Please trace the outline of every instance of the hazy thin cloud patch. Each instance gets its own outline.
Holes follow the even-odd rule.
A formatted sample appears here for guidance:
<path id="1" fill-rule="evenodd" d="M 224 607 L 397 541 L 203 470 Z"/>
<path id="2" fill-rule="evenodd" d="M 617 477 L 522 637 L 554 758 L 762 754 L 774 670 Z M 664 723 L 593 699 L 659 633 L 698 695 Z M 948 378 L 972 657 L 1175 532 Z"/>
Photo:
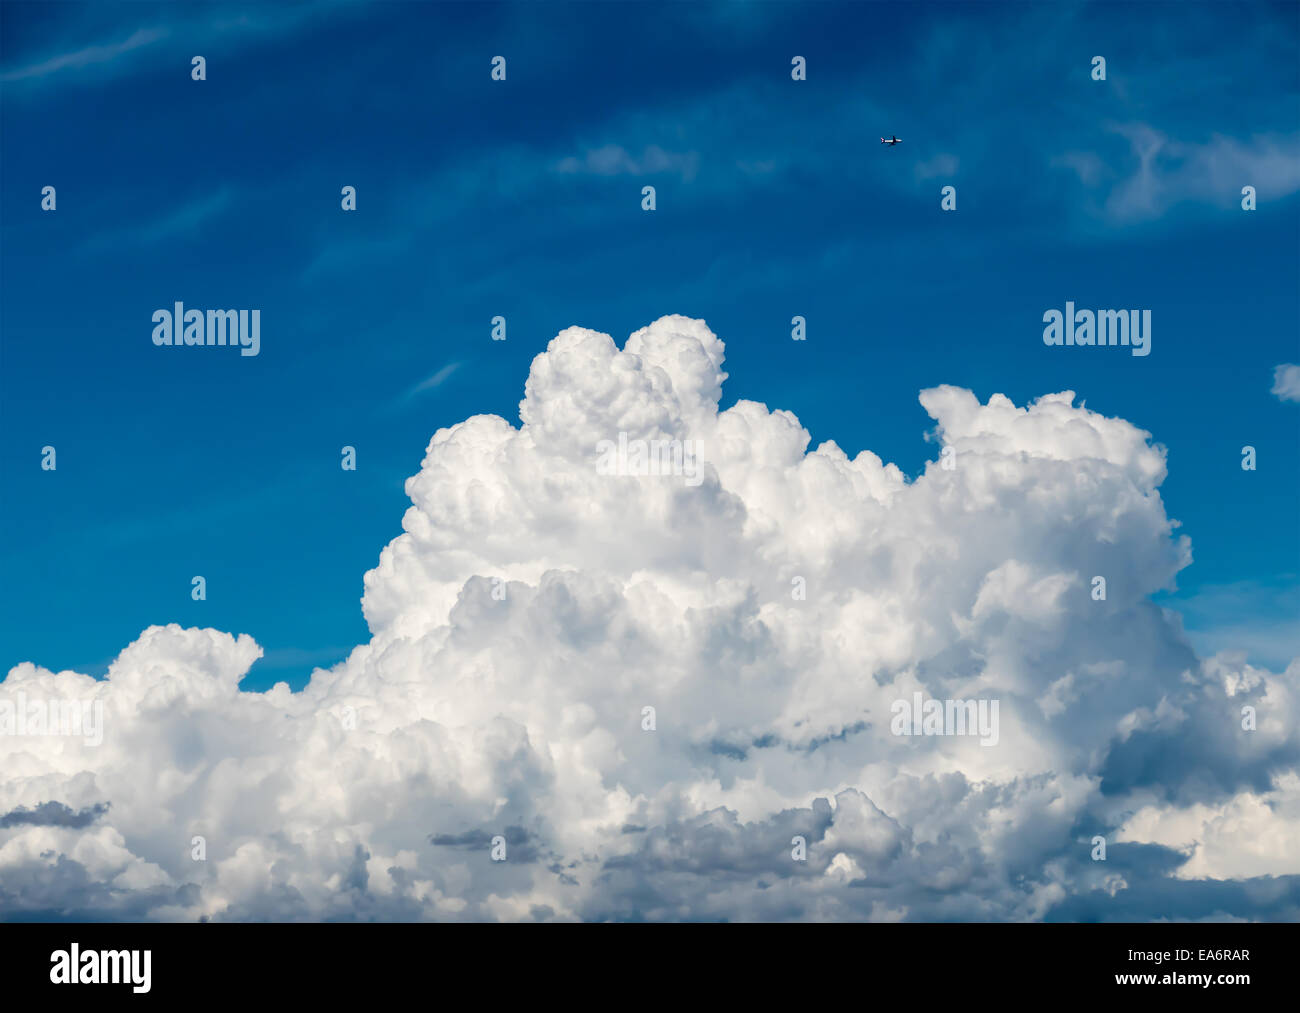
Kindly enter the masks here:
<path id="1" fill-rule="evenodd" d="M 556 163 L 555 170 L 562 174 L 584 174 L 602 176 L 675 174 L 688 183 L 696 176 L 699 166 L 698 152 L 669 152 L 655 144 L 647 146 L 640 156 L 635 156 L 618 144 L 608 144 L 601 147 L 586 150 L 581 157 L 569 156 Z"/>
<path id="2" fill-rule="evenodd" d="M 1274 368 L 1274 382 L 1270 392 L 1283 401 L 1300 401 L 1300 365 L 1292 364 L 1280 364 Z"/>
<path id="3" fill-rule="evenodd" d="M 948 153 L 941 153 L 926 161 L 917 164 L 914 171 L 918 181 L 951 176 L 957 172 L 960 160 L 955 155 Z"/>

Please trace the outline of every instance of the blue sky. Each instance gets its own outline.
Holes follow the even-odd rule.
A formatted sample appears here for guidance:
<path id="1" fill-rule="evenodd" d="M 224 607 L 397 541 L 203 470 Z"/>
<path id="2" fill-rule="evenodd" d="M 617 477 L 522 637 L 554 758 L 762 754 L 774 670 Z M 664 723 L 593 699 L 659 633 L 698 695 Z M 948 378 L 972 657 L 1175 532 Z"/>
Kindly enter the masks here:
<path id="1" fill-rule="evenodd" d="M 1068 388 L 1101 414 L 1129 419 L 1169 449 L 1163 497 L 1195 554 L 1171 596 L 1200 650 L 1239 648 L 1274 666 L 1300 652 L 1299 407 L 1270 394 L 1274 366 L 1300 360 L 1300 91 L 1296 5 L 543 4 L 97 5 L 7 3 L 0 8 L 2 119 L 0 390 L 1 668 L 23 661 L 98 674 L 145 626 L 175 622 L 249 633 L 267 650 L 243 686 L 300 685 L 365 639 L 360 578 L 396 534 L 408 501 L 402 489 L 435 429 L 484 412 L 515 422 L 530 359 L 573 323 L 624 337 L 667 312 L 702 318 L 728 344 L 723 407 L 743 398 L 793 411 L 814 437 L 892 460 L 911 475 L 938 454 L 916 393 L 943 382 L 1024 402 Z M 261 355 L 154 348 L 150 314 L 179 300 L 191 307 L 261 309 Z M 1065 305 L 1152 309 L 1153 353 L 1043 346 L 1042 314 Z M 957 187 L 958 211 L 940 212 L 939 188 Z M 808 341 L 789 340 L 793 315 L 808 318 Z M 341 446 L 357 447 L 358 471 L 339 469 Z M 357 187 L 358 211 L 339 210 L 342 186 Z M 507 317 L 508 340 L 490 341 L 490 318 Z M 57 447 L 58 471 L 39 469 L 42 446 Z M 1258 188 L 1258 211 L 1241 210 L 1241 186 Z M 790 80 L 792 55 L 808 58 L 807 81 Z M 658 210 L 641 211 L 641 186 L 657 187 Z M 507 81 L 490 80 L 490 59 L 507 57 Z M 193 575 L 206 576 L 208 600 L 190 600 Z M 207 58 L 207 81 L 190 80 L 192 56 Z M 58 211 L 39 209 L 45 185 L 57 187 Z M 1257 448 L 1258 470 L 1240 469 L 1244 444 Z M 1107 58 L 1107 81 L 1089 77 L 1096 54 Z"/>

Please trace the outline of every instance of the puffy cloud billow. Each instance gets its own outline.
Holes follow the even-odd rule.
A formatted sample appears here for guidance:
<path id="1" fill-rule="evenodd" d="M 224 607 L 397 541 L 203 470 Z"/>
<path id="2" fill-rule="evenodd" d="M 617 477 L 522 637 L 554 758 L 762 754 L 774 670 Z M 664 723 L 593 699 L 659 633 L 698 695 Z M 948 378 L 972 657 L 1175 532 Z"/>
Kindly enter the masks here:
<path id="1" fill-rule="evenodd" d="M 150 627 L 118 656 L 105 679 L 18 664 L 0 687 L 0 700 L 73 700 L 98 707 L 103 742 L 76 735 L 0 734 L 0 915 L 7 917 L 214 919 L 1295 919 L 1300 916 L 1300 660 L 1281 673 L 1256 669 L 1239 656 L 1196 657 L 1173 614 L 1150 601 L 1191 559 L 1159 496 L 1166 456 L 1146 431 L 1075 404 L 1073 392 L 1046 395 L 1026 407 L 945 385 L 920 392 L 942 450 L 914 481 L 866 450 L 852 459 L 831 441 L 814 449 L 794 414 L 744 400 L 722 412 L 723 344 L 702 322 L 673 315 L 633 334 L 621 351 L 608 335 L 570 327 L 533 360 L 518 424 L 479 415 L 435 434 L 408 491 L 403 529 L 366 576 L 362 605 L 373 636 L 299 692 L 241 693 L 238 683 L 261 652 L 254 640 L 209 629 Z M 973 735 L 896 735 L 898 706 L 919 699 L 997 702 L 996 742 Z M 599 466 L 598 443 L 691 440 L 699 475 L 611 474 Z"/>

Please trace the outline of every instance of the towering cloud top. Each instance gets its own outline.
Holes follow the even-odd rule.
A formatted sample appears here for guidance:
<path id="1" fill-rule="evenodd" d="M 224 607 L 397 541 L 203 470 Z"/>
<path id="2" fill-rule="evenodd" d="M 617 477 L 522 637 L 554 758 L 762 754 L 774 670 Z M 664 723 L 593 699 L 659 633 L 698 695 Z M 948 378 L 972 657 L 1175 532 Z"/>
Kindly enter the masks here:
<path id="1" fill-rule="evenodd" d="M 0 910 L 175 918 L 978 918 L 1210 916 L 1195 878 L 1300 873 L 1282 843 L 1296 827 L 1300 663 L 1271 674 L 1231 657 L 1198 660 L 1172 617 L 1147 599 L 1191 561 L 1158 496 L 1166 457 L 1142 429 L 1076 405 L 1073 391 L 1047 395 L 1025 407 L 944 385 L 919 395 L 936 426 L 939 454 L 914 481 L 867 451 L 851 459 L 833 442 L 815 448 L 794 415 L 745 400 L 720 413 L 725 347 L 703 322 L 670 315 L 633 334 L 621 350 L 607 334 L 569 327 L 533 360 L 517 425 L 482 415 L 436 433 L 408 490 L 403 529 L 366 576 L 362 605 L 373 637 L 299 693 L 240 694 L 237 682 L 260 653 L 253 640 L 208 630 L 151 627 L 116 660 L 105 682 L 20 664 L 0 687 L 0 699 L 94 698 L 105 706 L 102 745 L 73 736 L 0 734 L 0 813 L 28 814 L 0 823 Z M 1268 894 L 1235 887 L 1215 895 L 1241 917 L 1295 917 L 1298 891 L 1290 877 Z M 1232 845 L 1223 821 L 1250 820 L 1251 844 Z M 599 463 L 602 440 L 627 448 L 613 470 Z M 37 819 L 52 803 L 85 819 Z M 1105 862 L 1094 860 L 1096 835 L 1111 847 Z M 998 734 L 972 734 L 993 717 Z"/>

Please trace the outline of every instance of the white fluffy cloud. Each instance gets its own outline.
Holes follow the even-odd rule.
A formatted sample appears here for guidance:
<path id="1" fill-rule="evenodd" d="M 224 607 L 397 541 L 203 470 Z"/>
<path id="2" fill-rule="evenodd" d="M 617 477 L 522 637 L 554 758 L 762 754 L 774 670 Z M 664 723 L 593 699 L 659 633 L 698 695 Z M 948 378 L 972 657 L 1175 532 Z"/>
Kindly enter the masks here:
<path id="1" fill-rule="evenodd" d="M 121 653 L 104 680 L 20 664 L 0 687 L 0 700 L 74 698 L 103 704 L 103 744 L 70 737 L 0 735 L 0 912 L 165 918 L 811 918 L 1198 917 L 1209 914 L 1195 878 L 1300 875 L 1300 855 L 1274 846 L 1295 826 L 1300 664 L 1272 674 L 1229 656 L 1198 660 L 1173 617 L 1148 600 L 1191 560 L 1187 540 L 1174 535 L 1159 494 L 1166 458 L 1147 432 L 1074 404 L 1073 392 L 1046 395 L 1025 408 L 944 385 L 919 395 L 953 467 L 934 461 L 914 481 L 867 451 L 852 459 L 830 441 L 815 449 L 794 415 L 745 400 L 721 412 L 723 344 L 702 322 L 672 315 L 633 334 L 621 351 L 609 336 L 577 327 L 561 332 L 532 364 L 517 425 L 482 415 L 436 433 L 406 489 L 413 505 L 366 580 L 362 605 L 373 637 L 299 692 L 240 693 L 237 684 L 261 651 L 249 636 L 154 626 Z M 892 735 L 891 707 L 914 697 L 998 701 L 998 744 L 968 736 Z M 626 438 L 696 440 L 704 479 L 600 474 L 596 444 Z M 1296 917 L 1300 879 L 1282 878 L 1278 890 L 1214 894 L 1243 917 Z M 1111 845 L 1106 863 L 1089 859 L 1095 834 Z M 807 840 L 807 861 L 791 859 L 793 837 Z M 1242 706 L 1256 708 L 1257 729 L 1242 729 Z M 495 836 L 506 840 L 507 861 L 490 859 Z M 206 861 L 192 860 L 193 837 L 206 838 Z M 1106 577 L 1106 600 L 1093 600 L 1093 577 Z"/>

